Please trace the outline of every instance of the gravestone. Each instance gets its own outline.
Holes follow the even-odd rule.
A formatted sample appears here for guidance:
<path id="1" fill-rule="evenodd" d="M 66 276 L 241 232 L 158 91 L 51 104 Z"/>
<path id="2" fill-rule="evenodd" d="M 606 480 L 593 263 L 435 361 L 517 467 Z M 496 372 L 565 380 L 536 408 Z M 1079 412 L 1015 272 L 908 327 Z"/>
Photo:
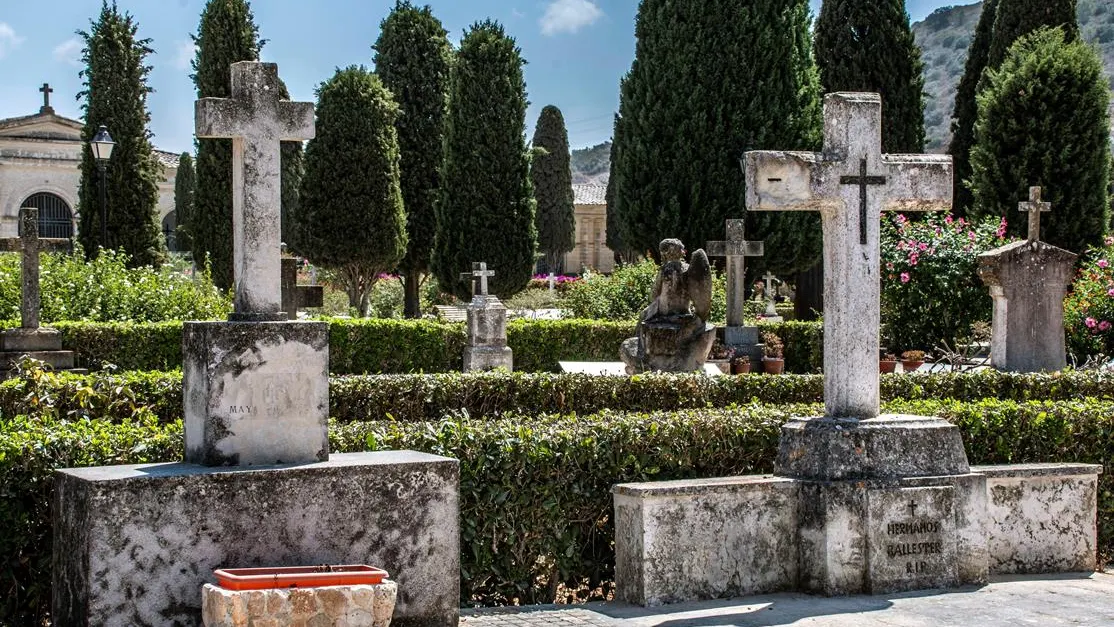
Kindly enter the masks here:
<path id="1" fill-rule="evenodd" d="M 20 210 L 20 237 L 0 239 L 0 252 L 21 252 L 21 327 L 14 329 L 6 329 L 0 333 L 0 370 L 8 371 L 24 354 L 41 361 L 55 369 L 74 369 L 75 357 L 73 351 L 62 350 L 61 332 L 53 328 L 40 326 L 41 295 L 40 284 L 40 252 L 69 252 L 72 248 L 72 240 L 57 238 L 38 238 L 39 208 L 25 207 Z"/>
<path id="2" fill-rule="evenodd" d="M 483 371 L 502 368 L 508 371 L 513 370 L 513 351 L 507 346 L 506 325 L 506 308 L 497 297 L 488 293 L 488 279 L 494 276 L 496 272 L 487 268 L 486 262 L 472 263 L 473 268 L 471 272 L 461 273 L 461 278 L 473 284 L 473 297 L 466 309 L 466 343 L 463 359 L 463 368 L 465 372 Z"/>
<path id="3" fill-rule="evenodd" d="M 288 320 L 297 320 L 299 309 L 309 307 L 323 307 L 323 286 L 317 285 L 301 285 L 297 284 L 298 264 L 297 259 L 290 257 L 282 257 L 281 262 L 281 274 L 282 308 L 286 312 Z"/>
<path id="4" fill-rule="evenodd" d="M 726 257 L 727 299 L 727 318 L 724 333 L 724 343 L 737 348 L 737 353 L 746 353 L 756 362 L 761 356 L 757 327 L 745 325 L 746 284 L 745 261 L 746 257 L 761 257 L 764 253 L 764 242 L 745 240 L 745 219 L 731 219 L 726 222 L 727 240 L 707 242 L 706 252 L 709 257 Z"/>
<path id="5" fill-rule="evenodd" d="M 765 285 L 764 293 L 766 304 L 765 312 L 762 317 L 763 321 L 773 323 L 778 323 L 783 322 L 783 318 L 777 313 L 776 306 L 776 284 L 778 281 L 777 277 L 771 273 L 768 272 L 762 277 Z"/>
<path id="6" fill-rule="evenodd" d="M 979 275 L 990 291 L 993 301 L 993 313 L 991 347 L 991 363 L 996 369 L 1015 372 L 1060 371 L 1067 366 L 1063 310 L 1063 301 L 1073 278 L 1076 254 L 1040 241 L 1040 213 L 1051 211 L 1051 203 L 1041 202 L 1041 187 L 1031 187 L 1030 200 L 1019 204 L 1020 211 L 1028 213 L 1028 240 L 1011 243 L 979 255 Z"/>

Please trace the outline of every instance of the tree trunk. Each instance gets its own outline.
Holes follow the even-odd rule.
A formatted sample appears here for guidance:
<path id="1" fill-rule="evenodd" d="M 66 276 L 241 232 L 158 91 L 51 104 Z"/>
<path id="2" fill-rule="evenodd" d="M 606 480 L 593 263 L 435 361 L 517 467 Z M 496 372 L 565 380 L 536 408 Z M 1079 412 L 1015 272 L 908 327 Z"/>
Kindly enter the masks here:
<path id="1" fill-rule="evenodd" d="M 402 273 L 402 279 L 404 286 L 404 317 L 412 319 L 421 317 L 420 293 L 420 272 L 414 270 L 410 270 Z"/>
<path id="2" fill-rule="evenodd" d="M 817 314 L 823 312 L 823 265 L 821 261 L 808 270 L 798 273 L 797 277 L 796 296 L 794 306 L 796 319 L 800 321 L 812 321 L 817 319 Z"/>

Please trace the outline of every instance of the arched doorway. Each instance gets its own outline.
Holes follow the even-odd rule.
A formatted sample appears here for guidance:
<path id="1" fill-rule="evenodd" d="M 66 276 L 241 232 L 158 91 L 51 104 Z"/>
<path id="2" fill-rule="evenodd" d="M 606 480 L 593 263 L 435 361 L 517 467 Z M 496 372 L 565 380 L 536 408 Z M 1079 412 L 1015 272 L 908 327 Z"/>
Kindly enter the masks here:
<path id="1" fill-rule="evenodd" d="M 176 215 L 176 211 L 171 211 L 163 218 L 161 226 L 166 242 L 168 250 L 173 251 L 178 251 L 176 239 L 176 226 L 177 222 Z"/>
<path id="2" fill-rule="evenodd" d="M 74 234 L 73 212 L 67 202 L 57 195 L 47 192 L 40 192 L 32 195 L 21 203 L 20 207 L 34 207 L 39 209 L 39 237 L 48 238 L 72 239 Z"/>

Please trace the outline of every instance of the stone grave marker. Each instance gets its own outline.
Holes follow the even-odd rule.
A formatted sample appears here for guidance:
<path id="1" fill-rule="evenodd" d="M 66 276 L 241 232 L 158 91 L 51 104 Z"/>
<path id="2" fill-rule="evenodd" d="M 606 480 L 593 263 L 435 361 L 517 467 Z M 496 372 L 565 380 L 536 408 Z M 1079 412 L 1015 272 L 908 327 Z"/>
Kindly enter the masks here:
<path id="1" fill-rule="evenodd" d="M 281 274 L 282 308 L 289 320 L 297 320 L 298 310 L 302 308 L 323 306 L 323 286 L 317 285 L 301 285 L 297 284 L 298 266 L 297 259 L 290 257 L 282 257 L 281 262 Z"/>
<path id="2" fill-rule="evenodd" d="M 506 331 L 506 308 L 496 296 L 488 294 L 488 279 L 496 275 L 494 271 L 487 268 L 486 262 L 477 262 L 472 264 L 472 271 L 460 274 L 463 280 L 473 282 L 473 298 L 467 307 L 466 322 L 467 343 L 464 350 L 463 371 L 468 372 L 490 370 L 498 368 L 504 368 L 509 371 L 513 369 L 513 351 L 507 346 Z"/>
<path id="3" fill-rule="evenodd" d="M 731 219 L 726 221 L 727 240 L 707 242 L 706 254 L 710 257 L 726 257 L 727 283 L 727 319 L 724 334 L 724 344 L 744 349 L 755 362 L 762 355 L 757 346 L 759 341 L 756 327 L 745 325 L 744 314 L 746 295 L 746 284 L 745 261 L 746 257 L 761 257 L 764 253 L 764 243 L 759 241 L 747 241 L 745 237 L 745 219 Z"/>
<path id="4" fill-rule="evenodd" d="M 762 278 L 765 284 L 764 294 L 766 302 L 766 308 L 763 317 L 763 321 L 776 323 L 784 321 L 782 317 L 778 315 L 776 308 L 776 301 L 775 301 L 777 277 L 768 271 Z"/>

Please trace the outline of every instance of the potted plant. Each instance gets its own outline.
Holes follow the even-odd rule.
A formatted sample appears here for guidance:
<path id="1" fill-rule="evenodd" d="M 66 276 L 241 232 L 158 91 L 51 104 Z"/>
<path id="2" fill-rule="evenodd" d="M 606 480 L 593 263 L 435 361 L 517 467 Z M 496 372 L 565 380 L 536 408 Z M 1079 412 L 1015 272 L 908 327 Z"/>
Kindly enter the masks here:
<path id="1" fill-rule="evenodd" d="M 749 356 L 745 355 L 734 357 L 731 363 L 732 374 L 746 374 L 751 372 L 751 365 Z"/>
<path id="2" fill-rule="evenodd" d="M 917 370 L 924 363 L 925 357 L 925 352 L 920 350 L 907 350 L 902 353 L 902 364 L 904 372 L 912 372 Z"/>
<path id="3" fill-rule="evenodd" d="M 784 370 L 784 345 L 781 339 L 776 334 L 767 331 L 762 333 L 761 337 L 763 342 L 763 366 L 766 373 L 771 374 L 781 374 Z"/>
<path id="4" fill-rule="evenodd" d="M 714 364 L 725 374 L 729 374 L 731 369 L 731 361 L 734 354 L 734 348 L 726 345 L 716 340 L 711 347 L 709 351 L 707 362 Z"/>
<path id="5" fill-rule="evenodd" d="M 892 373 L 896 370 L 897 358 L 893 353 L 885 353 L 880 359 L 880 373 Z"/>

